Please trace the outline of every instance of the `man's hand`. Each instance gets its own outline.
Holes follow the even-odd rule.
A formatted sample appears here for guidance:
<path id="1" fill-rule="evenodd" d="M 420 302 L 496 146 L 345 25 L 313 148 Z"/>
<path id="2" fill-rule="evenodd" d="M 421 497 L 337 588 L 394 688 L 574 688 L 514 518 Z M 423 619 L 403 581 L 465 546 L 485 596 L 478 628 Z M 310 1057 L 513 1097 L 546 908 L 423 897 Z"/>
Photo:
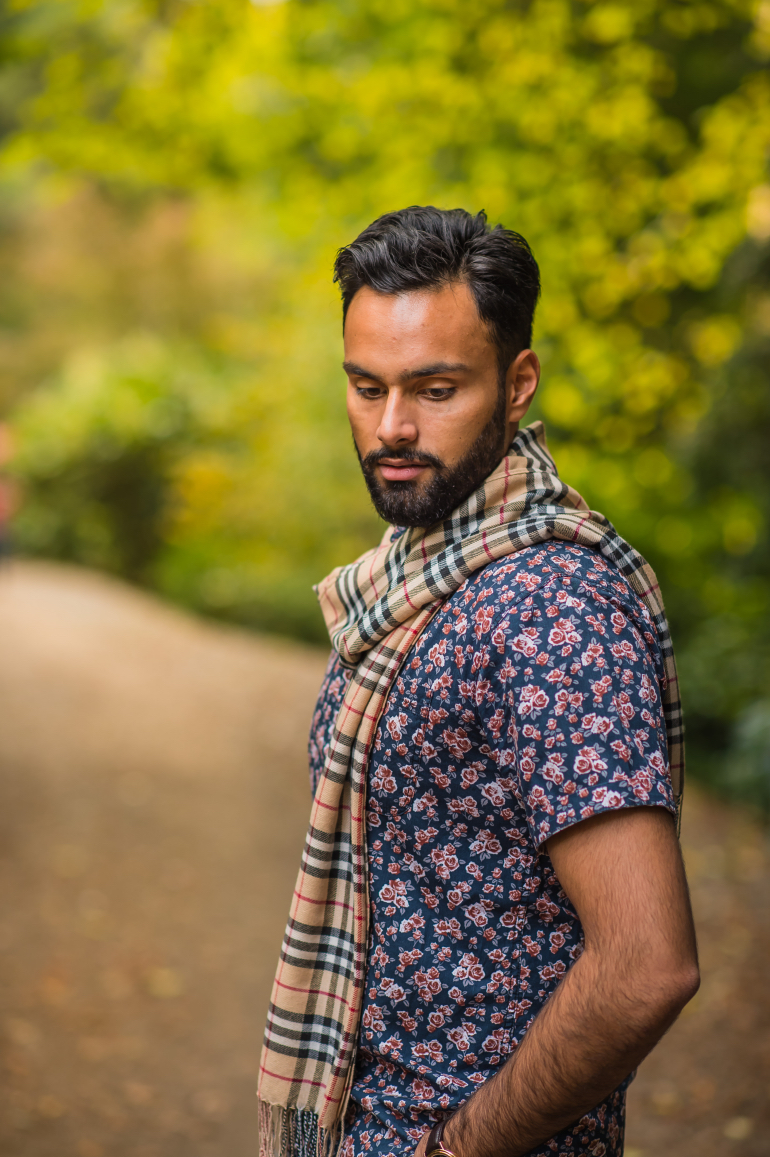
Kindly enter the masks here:
<path id="1" fill-rule="evenodd" d="M 540 1013 L 505 1066 L 458 1110 L 445 1127 L 444 1144 L 460 1157 L 519 1157 L 573 1122 L 608 1096 L 648 1053 L 697 990 L 699 982 L 695 936 L 681 855 L 671 814 L 660 808 L 640 807 L 596 816 L 552 837 L 546 845 L 558 879 L 582 922 L 586 949 Z M 416 1148 L 415 1157 L 423 1157 L 427 1134 Z"/>

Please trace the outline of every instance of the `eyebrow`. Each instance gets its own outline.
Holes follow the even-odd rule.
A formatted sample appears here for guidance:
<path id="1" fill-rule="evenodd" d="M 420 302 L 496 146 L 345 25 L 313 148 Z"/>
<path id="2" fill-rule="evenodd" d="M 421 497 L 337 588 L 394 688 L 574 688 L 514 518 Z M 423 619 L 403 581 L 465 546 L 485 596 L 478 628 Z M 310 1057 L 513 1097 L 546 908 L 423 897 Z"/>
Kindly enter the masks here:
<path id="1" fill-rule="evenodd" d="M 399 375 L 399 381 L 404 382 L 451 373 L 468 372 L 470 367 L 464 363 L 437 362 L 426 366 L 419 367 L 415 369 L 402 371 Z M 367 378 L 374 381 L 380 381 L 379 377 L 356 363 L 345 361 L 342 368 L 350 376 L 357 376 Z"/>

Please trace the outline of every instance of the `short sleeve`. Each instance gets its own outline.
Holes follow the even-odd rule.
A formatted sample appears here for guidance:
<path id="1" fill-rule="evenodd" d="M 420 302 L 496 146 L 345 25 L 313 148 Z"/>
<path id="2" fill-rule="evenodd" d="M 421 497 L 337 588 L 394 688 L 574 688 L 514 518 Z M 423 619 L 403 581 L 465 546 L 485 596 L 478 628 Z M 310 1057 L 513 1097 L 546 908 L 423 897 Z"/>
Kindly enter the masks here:
<path id="1" fill-rule="evenodd" d="M 646 608 L 619 573 L 600 560 L 559 577 L 505 612 L 491 633 L 494 651 L 487 675 L 498 686 L 490 701 L 505 704 L 484 721 L 497 750 L 497 765 L 508 762 L 514 773 L 512 787 L 524 807 L 532 838 L 537 846 L 561 830 L 601 812 L 636 806 L 661 806 L 675 813 L 668 762 L 665 722 L 662 707 L 663 666 L 654 627 Z"/>

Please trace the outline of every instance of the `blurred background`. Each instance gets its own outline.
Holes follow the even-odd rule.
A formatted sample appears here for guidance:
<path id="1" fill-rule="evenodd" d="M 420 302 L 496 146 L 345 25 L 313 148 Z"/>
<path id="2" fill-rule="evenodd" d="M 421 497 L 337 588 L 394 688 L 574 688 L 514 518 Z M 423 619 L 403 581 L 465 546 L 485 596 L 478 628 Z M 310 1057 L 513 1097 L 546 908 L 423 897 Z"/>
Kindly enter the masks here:
<path id="1" fill-rule="evenodd" d="M 300 0 L 7 0 L 0 4 L 0 545 L 0 702 L 1 1009 L 6 1069 L 0 1151 L 13 1157 L 207 1154 L 231 1157 L 255 1149 L 253 1090 L 262 1016 L 308 811 L 303 742 L 323 663 L 324 631 L 311 583 L 371 545 L 382 531 L 361 483 L 344 415 L 339 301 L 329 275 L 335 251 L 380 213 L 414 203 L 479 210 L 526 235 L 542 268 L 543 292 L 534 341 L 545 371 L 537 406 L 561 472 L 651 560 L 662 583 L 677 648 L 688 726 L 690 792 L 684 832 L 704 955 L 704 987 L 690 1012 L 649 1061 L 634 1088 L 630 1154 L 770 1154 L 764 1117 L 770 1097 L 770 1004 L 761 980 L 769 946 L 767 827 L 770 807 L 770 2 L 762 0 Z"/>

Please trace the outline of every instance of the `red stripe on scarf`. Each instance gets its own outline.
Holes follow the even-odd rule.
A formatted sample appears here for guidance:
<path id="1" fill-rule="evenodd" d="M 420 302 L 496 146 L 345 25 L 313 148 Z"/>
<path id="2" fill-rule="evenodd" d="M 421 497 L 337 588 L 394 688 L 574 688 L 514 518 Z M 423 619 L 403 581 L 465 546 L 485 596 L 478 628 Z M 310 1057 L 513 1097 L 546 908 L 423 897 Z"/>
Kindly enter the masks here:
<path id="1" fill-rule="evenodd" d="M 260 1072 L 287 1083 L 295 1083 L 308 1084 L 315 1087 L 323 1087 L 323 1082 L 314 1081 L 306 1078 L 290 1077 L 286 1077 L 263 1066 L 260 1066 Z"/>
<path id="2" fill-rule="evenodd" d="M 572 536 L 572 541 L 577 541 L 581 527 L 590 519 L 590 513 L 582 518 L 578 523 Z"/>
<path id="3" fill-rule="evenodd" d="M 288 985 L 278 980 L 276 982 L 278 986 L 291 991 L 306 992 L 315 995 L 322 995 L 336 1000 L 342 1003 L 347 1003 L 344 997 L 328 991 L 319 989 L 307 989 Z"/>

